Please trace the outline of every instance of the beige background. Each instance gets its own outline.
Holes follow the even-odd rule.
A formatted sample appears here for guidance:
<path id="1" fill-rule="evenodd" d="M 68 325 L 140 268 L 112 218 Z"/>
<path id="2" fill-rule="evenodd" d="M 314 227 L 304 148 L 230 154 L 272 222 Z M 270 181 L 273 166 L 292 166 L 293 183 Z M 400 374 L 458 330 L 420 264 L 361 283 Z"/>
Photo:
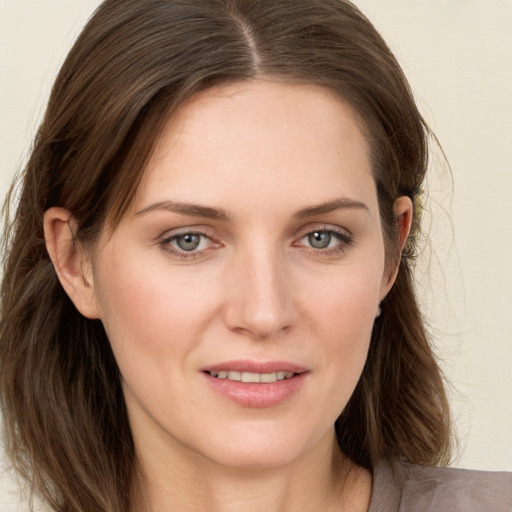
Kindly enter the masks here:
<path id="1" fill-rule="evenodd" d="M 356 0 L 356 4 L 367 14 L 391 45 L 409 77 L 425 116 L 439 137 L 452 169 L 454 186 L 442 158 L 436 156 L 431 184 L 433 255 L 427 251 L 421 268 L 431 268 L 432 278 L 420 282 L 425 308 L 451 387 L 452 402 L 460 441 L 459 456 L 454 466 L 492 469 L 512 469 L 512 257 L 512 0 Z M 0 0 L 0 191 L 3 195 L 14 171 L 22 165 L 42 112 L 55 74 L 77 32 L 99 2 L 95 0 Z M 0 509 L 5 512 L 17 509 L 17 491 L 7 474 L 0 474 Z"/>

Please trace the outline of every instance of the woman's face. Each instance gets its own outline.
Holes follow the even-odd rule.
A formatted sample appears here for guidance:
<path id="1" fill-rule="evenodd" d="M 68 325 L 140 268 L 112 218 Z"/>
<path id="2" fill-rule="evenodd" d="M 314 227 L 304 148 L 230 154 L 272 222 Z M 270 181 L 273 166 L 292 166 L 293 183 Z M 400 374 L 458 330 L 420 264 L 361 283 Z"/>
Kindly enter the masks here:
<path id="1" fill-rule="evenodd" d="M 212 89 L 195 96 L 171 117 L 146 168 L 135 202 L 113 233 L 103 233 L 95 253 L 92 276 L 96 314 L 103 322 L 122 374 L 125 396 L 136 444 L 159 457 L 172 452 L 232 466 L 273 467 L 294 461 L 333 437 L 333 425 L 352 393 L 365 364 L 372 327 L 379 303 L 392 284 L 386 267 L 377 196 L 366 141 L 350 108 L 320 88 L 255 81 Z"/>

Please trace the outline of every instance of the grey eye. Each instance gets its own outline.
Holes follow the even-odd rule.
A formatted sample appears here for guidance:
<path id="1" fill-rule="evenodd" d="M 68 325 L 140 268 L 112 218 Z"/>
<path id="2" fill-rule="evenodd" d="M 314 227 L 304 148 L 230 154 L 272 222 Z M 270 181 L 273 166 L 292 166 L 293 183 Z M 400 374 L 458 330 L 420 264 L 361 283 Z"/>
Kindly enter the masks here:
<path id="1" fill-rule="evenodd" d="M 332 239 L 332 235 L 328 232 L 324 231 L 317 231 L 311 233 L 307 236 L 309 244 L 314 248 L 321 249 L 327 248 L 330 244 Z"/>
<path id="2" fill-rule="evenodd" d="M 175 242 L 179 249 L 186 251 L 191 251 L 196 250 L 199 246 L 201 242 L 201 236 L 197 234 L 190 233 L 188 234 L 180 235 L 175 238 Z"/>

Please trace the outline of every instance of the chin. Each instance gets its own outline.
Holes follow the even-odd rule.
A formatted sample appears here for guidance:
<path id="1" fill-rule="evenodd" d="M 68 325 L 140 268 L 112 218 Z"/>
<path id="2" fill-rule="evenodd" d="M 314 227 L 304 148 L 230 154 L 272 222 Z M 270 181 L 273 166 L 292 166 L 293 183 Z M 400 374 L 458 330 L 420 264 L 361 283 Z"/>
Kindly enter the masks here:
<path id="1" fill-rule="evenodd" d="M 274 469 L 281 468 L 290 464 L 300 458 L 300 453 L 290 449 L 271 450 L 266 447 L 254 447 L 254 449 L 231 449 L 223 450 L 222 453 L 214 454 L 211 460 L 221 466 L 235 468 L 239 470 L 253 470 Z"/>
<path id="2" fill-rule="evenodd" d="M 279 468 L 293 463 L 303 458 L 307 458 L 307 454 L 313 446 L 320 442 L 323 437 L 327 438 L 329 449 L 332 447 L 333 430 L 328 432 L 327 436 L 320 434 L 308 433 L 300 430 L 301 424 L 297 421 L 295 433 L 288 428 L 276 425 L 261 425 L 251 426 L 245 425 L 228 433 L 228 435 L 215 439 L 210 438 L 210 442 L 202 454 L 212 461 L 224 466 L 240 469 L 266 469 Z"/>

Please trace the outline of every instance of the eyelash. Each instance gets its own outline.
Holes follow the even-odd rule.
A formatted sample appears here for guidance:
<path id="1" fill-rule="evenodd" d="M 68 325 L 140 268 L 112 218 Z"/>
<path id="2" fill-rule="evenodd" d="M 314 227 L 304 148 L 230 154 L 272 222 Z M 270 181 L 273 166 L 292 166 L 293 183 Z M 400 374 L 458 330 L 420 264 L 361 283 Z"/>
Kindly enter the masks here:
<path id="1" fill-rule="evenodd" d="M 344 253 L 353 243 L 353 238 L 346 230 L 340 230 L 330 227 L 325 226 L 323 227 L 310 230 L 303 235 L 298 240 L 299 242 L 316 233 L 325 234 L 335 238 L 338 242 L 334 247 L 321 248 L 307 247 L 307 249 L 315 255 L 321 257 L 326 257 L 333 256 Z M 298 242 L 295 242 L 291 245 L 294 245 Z"/>
<path id="2" fill-rule="evenodd" d="M 211 236 L 203 232 L 197 231 L 185 231 L 183 232 L 174 234 L 161 240 L 159 244 L 165 251 L 184 260 L 187 259 L 193 260 L 204 255 L 209 248 L 201 250 L 186 251 L 172 246 L 173 242 L 182 237 L 188 236 L 199 236 L 204 242 L 204 239 L 210 240 L 212 246 L 220 247 L 221 244 L 213 241 Z"/>
<path id="3" fill-rule="evenodd" d="M 354 243 L 352 237 L 348 232 L 325 226 L 321 228 L 312 229 L 304 233 L 291 245 L 295 247 L 303 246 L 310 252 L 316 256 L 323 257 L 335 256 L 344 252 Z M 203 232 L 197 231 L 186 231 L 163 238 L 158 244 L 167 252 L 178 257 L 183 260 L 192 260 L 204 256 L 211 247 L 217 248 L 222 246 L 222 243 L 213 241 L 212 237 Z M 212 243 L 208 248 L 201 250 L 194 250 L 188 251 L 174 247 L 172 245 L 178 238 L 186 236 L 199 236 L 202 240 L 207 239 Z M 305 246 L 299 242 L 316 233 L 326 234 L 335 238 L 338 242 L 334 247 L 318 248 Z"/>

